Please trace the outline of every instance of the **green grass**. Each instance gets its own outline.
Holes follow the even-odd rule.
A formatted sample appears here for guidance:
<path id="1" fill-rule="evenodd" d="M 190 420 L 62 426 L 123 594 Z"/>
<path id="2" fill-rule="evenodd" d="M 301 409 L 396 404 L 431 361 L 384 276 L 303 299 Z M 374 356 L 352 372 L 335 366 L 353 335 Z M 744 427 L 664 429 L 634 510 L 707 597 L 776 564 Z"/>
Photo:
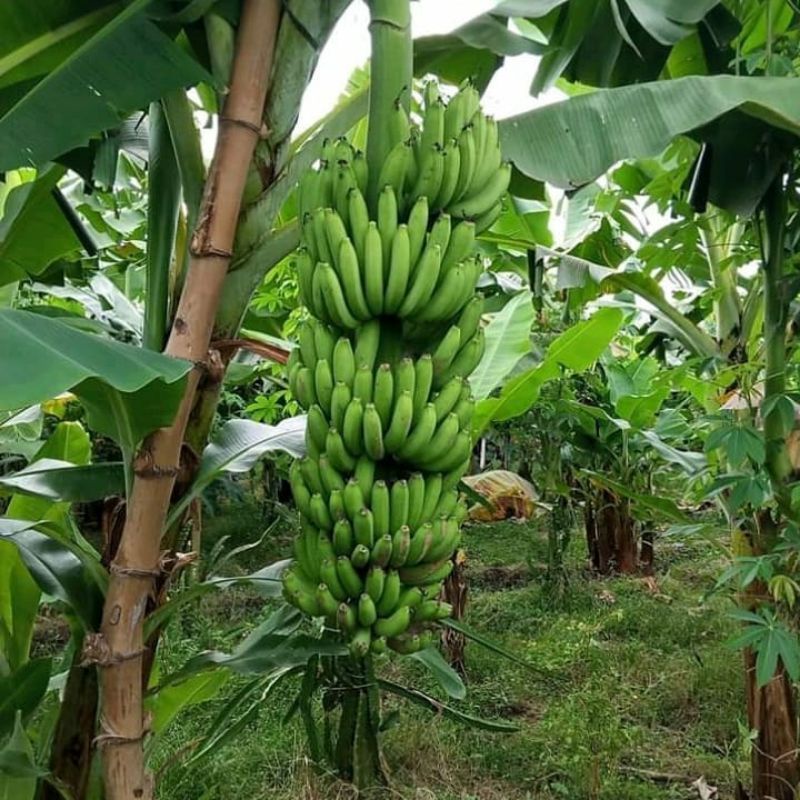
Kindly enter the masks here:
<path id="1" fill-rule="evenodd" d="M 467 622 L 531 663 L 532 671 L 471 644 L 467 648 L 469 697 L 459 705 L 474 714 L 516 722 L 520 731 L 509 735 L 470 730 L 389 698 L 385 707 L 401 709 L 401 723 L 385 733 L 384 744 L 393 786 L 380 797 L 434 800 L 675 800 L 692 796 L 687 784 L 703 775 L 725 797 L 732 796 L 735 774 L 746 770 L 738 723 L 744 711 L 740 657 L 723 643 L 734 631 L 723 599 L 702 600 L 721 567 L 717 548 L 708 543 L 657 543 L 658 570 L 654 585 L 632 578 L 595 579 L 583 573 L 583 541 L 576 535 L 567 553 L 568 583 L 562 594 L 549 590 L 541 572 L 547 543 L 535 524 L 508 523 L 468 527 L 465 537 L 471 583 Z M 308 763 L 300 723 L 282 721 L 297 687 L 289 681 L 275 692 L 233 742 L 198 763 L 184 767 L 185 756 L 246 680 L 234 677 L 215 698 L 187 709 L 156 741 L 152 761 L 160 776 L 159 800 L 214 800 L 232 797 L 278 800 L 349 797 L 347 788 L 313 772 Z M 201 649 L 229 650 L 274 608 L 250 592 L 236 590 L 210 596 L 170 625 L 159 655 L 161 675 L 175 670 Z M 229 509 L 206 523 L 209 542 L 233 531 L 232 544 L 258 539 L 263 527 L 256 509 Z M 291 531 L 283 524 L 246 561 L 248 570 L 287 554 Z M 417 663 L 398 660 L 383 667 L 397 679 L 436 691 Z"/>

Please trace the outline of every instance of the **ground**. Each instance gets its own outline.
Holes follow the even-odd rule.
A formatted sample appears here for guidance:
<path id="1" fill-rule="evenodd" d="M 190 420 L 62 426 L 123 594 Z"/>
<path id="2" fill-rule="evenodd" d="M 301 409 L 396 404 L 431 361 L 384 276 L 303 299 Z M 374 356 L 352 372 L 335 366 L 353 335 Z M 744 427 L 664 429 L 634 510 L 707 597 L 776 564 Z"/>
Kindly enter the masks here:
<path id="1" fill-rule="evenodd" d="M 720 549 L 715 542 L 661 538 L 657 544 L 657 573 L 653 581 L 625 578 L 599 580 L 584 573 L 584 541 L 574 536 L 567 559 L 568 582 L 561 594 L 548 586 L 541 571 L 547 542 L 537 523 L 507 522 L 467 527 L 465 537 L 471 583 L 467 623 L 528 661 L 530 670 L 472 644 L 467 648 L 468 696 L 459 706 L 473 713 L 517 723 L 518 733 L 498 734 L 469 729 L 392 700 L 387 705 L 401 709 L 401 722 L 384 735 L 393 786 L 380 797 L 422 800 L 677 800 L 701 797 L 691 783 L 701 777 L 723 797 L 732 797 L 736 776 L 747 769 L 740 656 L 725 644 L 736 629 L 728 614 L 730 601 L 721 596 L 706 597 L 721 569 Z M 181 761 L 247 680 L 229 680 L 220 696 L 186 710 L 154 743 L 153 761 L 160 774 L 159 800 L 226 800 L 232 798 L 287 800 L 349 797 L 346 788 L 314 772 L 306 761 L 302 729 L 297 717 L 282 723 L 297 687 L 289 682 L 273 694 L 235 740 L 200 762 L 184 768 Z M 270 612 L 261 598 L 237 589 L 208 597 L 170 625 L 160 653 L 161 674 L 172 672 L 200 649 L 230 649 Z M 263 528 L 261 507 L 246 503 L 206 520 L 207 551 L 224 534 L 237 543 L 258 539 Z M 289 553 L 288 525 L 278 524 L 262 545 L 239 558 L 238 568 L 250 570 Z M 436 690 L 418 664 L 406 660 L 384 666 L 398 679 Z"/>

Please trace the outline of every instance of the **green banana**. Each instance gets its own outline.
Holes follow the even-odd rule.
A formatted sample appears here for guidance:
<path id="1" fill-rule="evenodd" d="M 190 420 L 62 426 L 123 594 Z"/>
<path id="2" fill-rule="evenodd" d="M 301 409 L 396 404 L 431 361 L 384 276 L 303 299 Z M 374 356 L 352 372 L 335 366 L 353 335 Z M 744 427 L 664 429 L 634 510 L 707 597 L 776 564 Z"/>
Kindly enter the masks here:
<path id="1" fill-rule="evenodd" d="M 382 568 L 378 566 L 372 566 L 369 570 L 366 577 L 364 587 L 364 591 L 377 603 L 380 599 L 383 593 L 386 579 L 386 574 Z"/>
<path id="2" fill-rule="evenodd" d="M 294 501 L 299 512 L 306 517 L 310 517 L 310 505 L 311 493 L 303 481 L 298 469 L 295 473 L 290 473 L 290 484 Z M 294 463 L 299 465 L 299 462 Z"/>
<path id="3" fill-rule="evenodd" d="M 357 461 L 353 477 L 358 483 L 364 499 L 365 504 L 371 503 L 372 491 L 374 481 L 375 469 L 375 462 L 366 455 L 360 457 Z"/>
<path id="4" fill-rule="evenodd" d="M 475 407 L 475 400 L 470 396 L 469 396 L 459 400 L 459 401 L 453 410 L 459 419 L 459 423 L 462 429 L 468 428 L 472 419 Z"/>
<path id="5" fill-rule="evenodd" d="M 429 442 L 421 459 L 429 471 L 438 471 L 428 466 L 441 456 L 449 454 L 459 432 L 459 426 L 457 416 L 451 412 L 439 424 L 435 432 Z"/>
<path id="6" fill-rule="evenodd" d="M 333 351 L 336 341 L 336 339 L 327 325 L 316 320 L 311 320 L 308 322 L 313 323 L 314 343 L 316 352 L 316 357 L 321 360 L 332 361 Z M 313 365 L 308 364 L 309 367 Z"/>
<path id="7" fill-rule="evenodd" d="M 385 579 L 382 588 L 382 592 L 377 602 L 377 612 L 379 616 L 386 617 L 392 613 L 398 605 L 400 598 L 402 585 L 399 577 L 399 573 L 395 570 L 391 570 L 385 574 Z"/>
<path id="8" fill-rule="evenodd" d="M 387 534 L 377 539 L 371 550 L 370 560 L 372 564 L 382 567 L 386 567 L 389 563 L 392 553 L 392 536 Z"/>
<path id="9" fill-rule="evenodd" d="M 432 367 L 433 373 L 432 378 L 445 372 L 458 354 L 461 344 L 461 331 L 457 324 L 449 327 L 447 331 L 437 346 L 432 355 Z"/>
<path id="10" fill-rule="evenodd" d="M 444 148 L 443 153 L 445 162 L 443 179 L 436 197 L 432 202 L 432 207 L 437 208 L 446 208 L 453 200 L 460 175 L 460 162 L 461 156 L 458 141 L 454 138 L 447 142 Z"/>
<path id="11" fill-rule="evenodd" d="M 480 323 L 483 311 L 484 300 L 483 295 L 479 294 L 473 296 L 463 308 L 459 317 L 455 324 L 461 330 L 461 342 L 466 343 L 477 333 Z"/>
<path id="12" fill-rule="evenodd" d="M 409 492 L 407 480 L 398 480 L 393 482 L 390 491 L 390 508 L 389 531 L 391 533 L 395 532 L 402 526 L 406 525 L 408 517 L 409 501 Z"/>
<path id="13" fill-rule="evenodd" d="M 443 254 L 442 260 L 441 273 L 446 274 L 450 269 L 469 257 L 474 252 L 476 231 L 474 221 L 464 220 L 455 225 Z"/>
<path id="14" fill-rule="evenodd" d="M 423 520 L 431 519 L 443 490 L 443 478 L 441 474 L 429 474 L 426 479 L 426 485 L 425 496 L 423 504 L 422 517 Z"/>
<path id="15" fill-rule="evenodd" d="M 473 126 L 468 124 L 458 136 L 458 143 L 460 158 L 459 176 L 453 193 L 452 202 L 457 202 L 464 197 L 471 185 L 477 165 L 477 157 L 476 144 Z"/>
<path id="16" fill-rule="evenodd" d="M 351 233 L 351 238 L 357 254 L 359 264 L 363 263 L 365 251 L 365 246 L 366 236 L 369 224 L 369 213 L 365 198 L 358 188 L 354 187 L 348 192 L 349 225 Z"/>
<path id="17" fill-rule="evenodd" d="M 384 312 L 388 314 L 396 314 L 404 302 L 410 274 L 410 243 L 407 225 L 401 224 L 397 228 L 391 243 L 389 266 L 384 298 Z"/>
<path id="18" fill-rule="evenodd" d="M 337 558 L 336 565 L 338 578 L 350 598 L 354 598 L 359 596 L 363 590 L 363 582 L 350 558 L 344 555 Z"/>
<path id="19" fill-rule="evenodd" d="M 465 384 L 464 378 L 458 375 L 456 375 L 443 385 L 439 391 L 433 395 L 432 401 L 437 413 L 437 422 L 439 422 L 453 410 L 458 402 Z"/>
<path id="20" fill-rule="evenodd" d="M 366 507 L 363 493 L 359 482 L 354 477 L 349 479 L 344 488 L 343 495 L 344 504 L 347 515 L 351 521 L 355 520 L 360 511 Z"/>
<path id="21" fill-rule="evenodd" d="M 300 462 L 300 471 L 305 484 L 312 494 L 323 494 L 325 491 L 320 475 L 318 463 L 311 458 L 305 457 Z"/>
<path id="22" fill-rule="evenodd" d="M 366 454 L 375 461 L 380 461 L 384 457 L 385 451 L 383 442 L 382 425 L 381 418 L 374 403 L 369 403 L 365 406 L 362 421 L 364 448 Z"/>
<path id="23" fill-rule="evenodd" d="M 437 562 L 425 562 L 415 565 L 402 567 L 399 571 L 401 580 L 405 585 L 414 586 L 421 586 L 427 584 L 432 584 L 443 580 L 449 575 L 453 568 L 453 563 L 448 558 Z"/>
<path id="24" fill-rule="evenodd" d="M 457 467 L 441 476 L 441 491 L 446 492 L 456 487 L 465 473 L 471 459 L 469 455 L 465 461 L 466 463 L 459 464 Z"/>
<path id="25" fill-rule="evenodd" d="M 397 609 L 389 616 L 384 618 L 380 618 L 374 623 L 373 628 L 376 635 L 385 637 L 388 639 L 401 635 L 409 626 L 411 621 L 411 610 L 408 606 L 404 606 Z"/>
<path id="26" fill-rule="evenodd" d="M 340 265 L 340 250 L 341 244 L 349 239 L 344 221 L 338 212 L 331 208 L 324 209 L 324 223 L 326 240 L 332 257 L 331 264 L 340 278 L 344 279 L 344 275 L 341 270 Z"/>
<path id="27" fill-rule="evenodd" d="M 410 655 L 419 652 L 422 648 L 422 642 L 418 634 L 413 634 L 409 635 L 387 638 L 387 646 L 400 655 Z"/>
<path id="28" fill-rule="evenodd" d="M 449 472 L 465 462 L 469 457 L 473 446 L 470 433 L 462 430 L 457 434 L 449 451 L 443 451 L 438 458 L 431 460 L 426 463 L 427 468 L 434 471 Z"/>
<path id="29" fill-rule="evenodd" d="M 307 410 L 318 401 L 314 387 L 314 379 L 313 374 L 308 367 L 301 367 L 297 372 L 295 383 L 297 400 L 303 408 Z"/>
<path id="30" fill-rule="evenodd" d="M 387 453 L 391 454 L 397 452 L 406 439 L 412 424 L 413 414 L 413 399 L 409 391 L 403 391 L 395 403 L 390 423 L 383 438 L 384 447 Z"/>
<path id="31" fill-rule="evenodd" d="M 427 304 L 435 288 L 439 274 L 441 262 L 441 247 L 437 244 L 427 246 L 420 260 L 418 269 L 415 273 L 413 281 L 397 310 L 397 314 L 402 318 L 411 317 Z"/>
<path id="32" fill-rule="evenodd" d="M 328 586 L 324 583 L 320 583 L 317 588 L 316 595 L 316 599 L 320 612 L 325 616 L 331 616 L 336 614 L 338 609 L 339 604 Z"/>
<path id="33" fill-rule="evenodd" d="M 366 232 L 364 247 L 364 255 L 362 263 L 363 280 L 366 300 L 370 311 L 375 317 L 383 313 L 384 303 L 384 263 L 383 241 L 376 222 L 371 221 Z"/>
<path id="34" fill-rule="evenodd" d="M 334 525 L 332 537 L 332 543 L 336 556 L 346 556 L 350 554 L 354 545 L 354 537 L 351 522 L 346 518 L 338 518 Z"/>
<path id="35" fill-rule="evenodd" d="M 413 617 L 415 622 L 438 621 L 452 616 L 452 605 L 444 601 L 427 600 L 415 609 Z"/>
<path id="36" fill-rule="evenodd" d="M 373 390 L 373 373 L 371 368 L 365 364 L 358 367 L 353 384 L 353 397 L 359 399 L 364 407 L 372 402 Z"/>
<path id="37" fill-rule="evenodd" d="M 422 512 L 426 485 L 424 476 L 419 472 L 415 472 L 408 478 L 409 502 L 408 516 L 407 523 L 411 529 L 416 529 L 422 520 Z"/>
<path id="38" fill-rule="evenodd" d="M 312 522 L 320 529 L 325 530 L 330 530 L 333 526 L 333 521 L 327 503 L 321 494 L 315 493 L 311 498 L 309 507 Z"/>
<path id="39" fill-rule="evenodd" d="M 344 442 L 345 447 L 349 453 L 355 456 L 360 456 L 363 451 L 362 429 L 363 411 L 363 405 L 359 397 L 351 399 L 345 411 L 341 426 L 342 437 Z"/>
<path id="40" fill-rule="evenodd" d="M 415 531 L 409 542 L 409 548 L 406 557 L 406 564 L 411 565 L 417 564 L 424 560 L 433 543 L 434 539 L 433 526 L 431 522 L 426 522 L 418 528 Z"/>
<path id="41" fill-rule="evenodd" d="M 317 461 L 321 480 L 325 494 L 330 495 L 334 490 L 342 491 L 345 487 L 345 483 L 341 475 L 332 465 L 329 458 L 323 453 Z"/>
<path id="42" fill-rule="evenodd" d="M 306 365 L 311 365 L 315 363 L 318 357 L 314 340 L 314 329 L 306 322 L 298 326 L 297 333 L 298 343 L 302 361 Z"/>
<path id="43" fill-rule="evenodd" d="M 377 612 L 374 601 L 370 595 L 366 593 L 362 593 L 359 598 L 358 605 L 358 619 L 360 624 L 366 627 L 372 626 L 377 619 Z"/>
<path id="44" fill-rule="evenodd" d="M 403 566 L 406 562 L 410 548 L 411 534 L 409 527 L 403 524 L 395 533 L 392 538 L 392 554 L 389 562 L 390 566 L 397 568 Z"/>
<path id="45" fill-rule="evenodd" d="M 351 399 L 350 385 L 343 382 L 339 381 L 334 386 L 331 398 L 330 420 L 332 426 L 341 429 L 346 411 Z"/>
<path id="46" fill-rule="evenodd" d="M 448 368 L 442 373 L 434 376 L 433 387 L 439 388 L 454 377 L 468 377 L 481 361 L 485 348 L 485 335 L 483 329 L 479 328 L 478 332 L 467 342 L 462 347 Z"/>
<path id="47" fill-rule="evenodd" d="M 413 425 L 417 424 L 425 406 L 429 399 L 433 377 L 433 363 L 431 354 L 425 353 L 418 358 L 415 365 L 415 376 L 413 400 Z"/>
<path id="48" fill-rule="evenodd" d="M 355 248 L 350 239 L 346 238 L 341 242 L 339 252 L 339 262 L 340 280 L 347 305 L 355 317 L 362 321 L 370 319 L 371 312 L 366 300 L 362 283 L 358 256 Z"/>
<path id="49" fill-rule="evenodd" d="M 385 637 L 375 637 L 377 638 L 372 638 L 370 646 L 370 652 L 374 654 L 378 655 L 382 654 L 386 652 L 388 646 Z"/>
<path id="50" fill-rule="evenodd" d="M 315 404 L 308 409 L 306 431 L 306 437 L 311 439 L 319 450 L 324 450 L 328 426 L 327 418 L 319 405 Z"/>
<path id="51" fill-rule="evenodd" d="M 423 595 L 422 590 L 418 587 L 406 587 L 401 590 L 399 599 L 396 607 L 408 607 L 413 609 L 420 605 L 423 600 Z"/>
<path id="52" fill-rule="evenodd" d="M 378 413 L 381 423 L 382 429 L 388 428 L 391 418 L 394 393 L 394 378 L 390 364 L 384 363 L 379 366 L 375 376 L 373 398 L 373 403 Z"/>
<path id="53" fill-rule="evenodd" d="M 388 278 L 389 260 L 392 245 L 398 226 L 398 207 L 397 200 L 392 186 L 386 186 L 381 189 L 378 199 L 378 205 L 377 226 L 381 237 L 382 247 L 384 278 L 384 284 Z"/>
<path id="54" fill-rule="evenodd" d="M 444 176 L 445 164 L 445 156 L 441 145 L 435 143 L 426 149 L 424 144 L 420 142 L 420 148 L 422 155 L 418 178 L 410 192 L 410 197 L 415 200 L 422 196 L 426 196 L 430 204 L 432 198 L 436 198 L 440 190 Z"/>
<path id="55" fill-rule="evenodd" d="M 357 545 L 354 549 L 350 557 L 350 561 L 352 562 L 352 566 L 358 569 L 361 569 L 369 563 L 371 553 L 370 549 L 363 545 Z"/>
<path id="56" fill-rule="evenodd" d="M 361 508 L 353 519 L 353 525 L 355 540 L 358 544 L 370 549 L 374 547 L 375 536 L 374 520 L 372 510 L 365 508 Z"/>
<path id="57" fill-rule="evenodd" d="M 352 345 L 349 339 L 345 337 L 340 337 L 335 344 L 331 361 L 332 367 L 332 373 L 334 382 L 341 382 L 350 387 L 352 384 L 355 374 L 356 363 Z"/>
<path id="58" fill-rule="evenodd" d="M 425 451 L 436 429 L 437 422 L 436 417 L 436 410 L 432 403 L 427 403 L 421 412 L 419 420 L 414 424 L 406 441 L 397 453 L 403 461 L 414 461 Z"/>
<path id="59" fill-rule="evenodd" d="M 341 472 L 350 473 L 354 469 L 356 461 L 354 456 L 349 453 L 345 447 L 341 435 L 336 428 L 331 427 L 328 432 L 326 439 L 326 453 L 333 467 Z"/>
<path id="60" fill-rule="evenodd" d="M 363 324 L 356 333 L 356 340 L 354 352 L 354 364 L 356 368 L 365 366 L 371 371 L 374 367 L 380 343 L 380 322 L 376 318 Z"/>
<path id="61" fill-rule="evenodd" d="M 342 602 L 337 610 L 337 625 L 340 631 L 347 633 L 355 631 L 357 624 L 357 614 L 354 608 L 347 603 Z"/>
<path id="62" fill-rule="evenodd" d="M 327 360 L 317 360 L 314 375 L 314 388 L 317 401 L 325 415 L 329 417 L 331 409 L 331 402 L 334 382 L 330 364 Z"/>
<path id="63" fill-rule="evenodd" d="M 415 367 L 414 362 L 411 358 L 405 357 L 400 360 L 395 367 L 394 372 L 393 390 L 394 392 L 394 403 L 396 404 L 398 399 L 403 392 L 407 392 L 413 395 L 415 388 Z"/>
<path id="64" fill-rule="evenodd" d="M 347 599 L 347 593 L 337 574 L 336 560 L 326 559 L 320 564 L 320 575 L 321 581 L 327 585 L 331 593 L 336 600 L 341 601 Z"/>
<path id="65" fill-rule="evenodd" d="M 382 188 L 388 185 L 392 187 L 399 202 L 402 197 L 407 172 L 410 162 L 413 157 L 410 144 L 404 139 L 398 142 L 387 155 L 379 173 L 378 187 Z"/>
<path id="66" fill-rule="evenodd" d="M 372 638 L 371 630 L 364 628 L 360 628 L 353 634 L 348 646 L 351 656 L 356 659 L 360 659 L 367 655 L 370 649 Z"/>
<path id="67" fill-rule="evenodd" d="M 346 303 L 343 291 L 338 277 L 331 266 L 326 263 L 319 263 L 315 273 L 315 281 L 319 275 L 319 284 L 325 306 L 332 321 L 339 327 L 345 329 L 356 329 L 359 325 L 359 320 L 355 317 Z"/>
<path id="68" fill-rule="evenodd" d="M 426 237 L 429 217 L 428 197 L 424 196 L 420 196 L 413 205 L 410 211 L 407 225 L 409 236 L 409 256 L 410 268 L 413 270 L 422 252 Z"/>
<path id="69" fill-rule="evenodd" d="M 378 480 L 373 485 L 372 497 L 370 501 L 375 523 L 375 532 L 377 536 L 382 536 L 390 532 L 390 494 L 388 486 L 384 480 Z"/>
<path id="70" fill-rule="evenodd" d="M 506 163 L 491 174 L 483 185 L 479 185 L 475 193 L 463 198 L 452 205 L 448 210 L 452 215 L 467 219 L 475 219 L 487 212 L 500 200 L 507 189 L 510 181 L 511 171 L 511 163 Z"/>

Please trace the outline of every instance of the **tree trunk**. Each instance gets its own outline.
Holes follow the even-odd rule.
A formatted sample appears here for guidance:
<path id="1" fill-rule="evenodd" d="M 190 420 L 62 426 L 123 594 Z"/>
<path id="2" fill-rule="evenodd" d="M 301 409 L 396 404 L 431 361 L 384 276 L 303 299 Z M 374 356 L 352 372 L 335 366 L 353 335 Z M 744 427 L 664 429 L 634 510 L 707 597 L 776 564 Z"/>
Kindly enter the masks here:
<path id="1" fill-rule="evenodd" d="M 77 653 L 68 675 L 51 750 L 50 771 L 55 783 L 67 790 L 74 799 L 80 800 L 86 796 L 91 770 L 93 754 L 92 741 L 95 728 L 98 703 L 98 676 L 95 666 L 81 664 L 81 655 Z M 41 800 L 62 800 L 64 795 L 51 783 L 45 782 L 40 796 Z"/>
<path id="2" fill-rule="evenodd" d="M 466 608 L 468 589 L 466 570 L 466 555 L 463 550 L 457 550 L 453 556 L 454 568 L 443 585 L 442 599 L 452 605 L 452 611 L 451 618 L 458 621 L 463 620 Z M 466 641 L 463 634 L 448 627 L 444 627 L 441 636 L 441 643 L 445 659 L 462 677 L 466 675 L 465 654 L 465 647 Z"/>
<path id="3" fill-rule="evenodd" d="M 617 497 L 607 489 L 600 489 L 589 493 L 584 506 L 584 521 L 591 569 L 598 574 L 605 575 L 617 572 L 624 574 L 634 574 L 638 572 L 639 562 L 635 520 L 631 517 L 629 503 L 625 500 Z"/>
<path id="4" fill-rule="evenodd" d="M 751 760 L 754 800 L 796 800 L 796 789 L 800 784 L 800 770 L 797 757 L 797 717 L 793 687 L 780 661 L 772 681 L 758 689 L 755 674 L 756 657 L 752 650 L 746 648 L 744 655 L 748 720 L 750 728 L 759 731 L 752 745 Z"/>
<path id="5" fill-rule="evenodd" d="M 142 743 L 147 731 L 142 702 L 143 623 L 156 578 L 160 575 L 161 537 L 178 468 L 184 432 L 198 382 L 208 360 L 208 349 L 221 290 L 228 269 L 248 167 L 261 129 L 261 121 L 276 32 L 281 12 L 279 0 L 244 0 L 230 89 L 220 121 L 220 130 L 215 155 L 206 184 L 203 204 L 191 246 L 192 257 L 165 353 L 194 362 L 185 393 L 173 425 L 155 432 L 144 442 L 134 460 L 134 481 L 118 551 L 112 564 L 100 635 L 96 637 L 91 650 L 102 671 L 102 702 L 101 731 L 97 744 L 102 745 L 106 800 L 149 800 L 154 790 L 145 769 Z"/>

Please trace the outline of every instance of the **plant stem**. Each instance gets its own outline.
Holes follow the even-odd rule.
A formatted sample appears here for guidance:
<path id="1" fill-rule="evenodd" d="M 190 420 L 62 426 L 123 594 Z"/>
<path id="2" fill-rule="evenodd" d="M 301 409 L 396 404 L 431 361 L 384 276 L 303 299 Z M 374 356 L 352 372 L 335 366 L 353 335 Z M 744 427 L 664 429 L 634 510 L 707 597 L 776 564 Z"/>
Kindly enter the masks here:
<path id="1" fill-rule="evenodd" d="M 191 372 L 183 399 L 172 426 L 159 430 L 146 439 L 134 461 L 135 477 L 118 551 L 110 569 L 110 580 L 104 609 L 98 660 L 103 669 L 102 692 L 103 705 L 100 742 L 102 747 L 106 800 L 150 800 L 154 790 L 145 769 L 142 741 L 146 732 L 142 700 L 142 658 L 145 609 L 159 568 L 162 533 L 178 466 L 185 427 L 202 370 L 197 368 Z M 221 288 L 228 270 L 244 184 L 260 128 L 275 39 L 281 13 L 280 0 L 244 0 L 230 90 L 221 119 L 216 151 L 206 185 L 203 206 L 192 242 L 192 257 L 165 353 L 183 358 L 202 366 L 205 362 Z"/>
<path id="2" fill-rule="evenodd" d="M 783 188 L 782 175 L 774 181 L 765 198 L 764 209 L 766 255 L 764 265 L 764 313 L 765 375 L 763 404 L 770 404 L 763 423 L 766 457 L 766 467 L 773 485 L 773 490 L 783 508 L 788 501 L 786 483 L 793 470 L 786 443 L 789 431 L 784 423 L 780 409 L 769 403 L 786 392 L 786 325 L 787 305 L 783 283 L 784 255 L 784 242 L 787 212 L 787 198 Z"/>
<path id="3" fill-rule="evenodd" d="M 181 198 L 180 174 L 166 118 L 160 102 L 156 101 L 150 104 L 149 119 L 149 148 L 146 290 L 143 342 L 145 347 L 159 352 L 164 345 L 169 315 L 169 297 L 170 269 Z"/>
<path id="4" fill-rule="evenodd" d="M 390 122 L 393 105 L 398 100 L 409 112 L 413 67 L 413 52 L 411 34 L 410 0 L 370 0 L 371 67 L 367 151 L 368 181 L 368 202 L 374 213 L 379 191 L 378 181 L 381 168 L 389 152 L 397 142 L 392 140 Z"/>

